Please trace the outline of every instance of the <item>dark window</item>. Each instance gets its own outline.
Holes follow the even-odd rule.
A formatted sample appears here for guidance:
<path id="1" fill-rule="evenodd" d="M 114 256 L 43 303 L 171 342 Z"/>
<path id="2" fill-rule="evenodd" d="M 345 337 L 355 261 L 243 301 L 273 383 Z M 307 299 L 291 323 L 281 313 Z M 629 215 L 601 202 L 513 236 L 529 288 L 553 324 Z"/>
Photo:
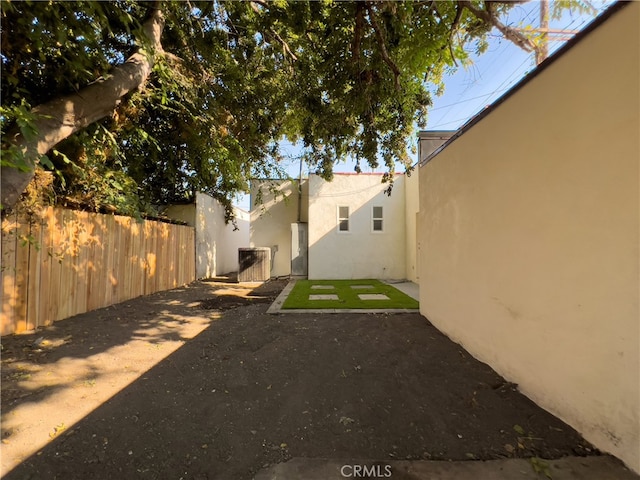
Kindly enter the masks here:
<path id="1" fill-rule="evenodd" d="M 349 206 L 338 206 L 338 232 L 349 232 Z"/>
<path id="2" fill-rule="evenodd" d="M 374 206 L 372 210 L 372 231 L 377 232 L 383 232 L 383 206 Z"/>

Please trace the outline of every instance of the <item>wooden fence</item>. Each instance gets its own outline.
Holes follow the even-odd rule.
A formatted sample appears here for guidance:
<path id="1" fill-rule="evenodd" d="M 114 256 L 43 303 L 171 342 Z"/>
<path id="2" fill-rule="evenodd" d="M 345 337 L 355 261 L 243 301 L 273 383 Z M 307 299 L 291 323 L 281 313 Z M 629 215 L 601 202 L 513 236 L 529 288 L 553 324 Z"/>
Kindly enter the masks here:
<path id="1" fill-rule="evenodd" d="M 44 210 L 40 216 L 27 218 L 9 217 L 2 222 L 2 288 L 2 317 L 0 323 L 0 335 L 31 330 L 74 315 L 120 302 L 131 298 L 177 287 L 195 280 L 195 251 L 194 228 L 153 221 L 139 222 L 129 217 L 97 214 L 50 207 Z"/>

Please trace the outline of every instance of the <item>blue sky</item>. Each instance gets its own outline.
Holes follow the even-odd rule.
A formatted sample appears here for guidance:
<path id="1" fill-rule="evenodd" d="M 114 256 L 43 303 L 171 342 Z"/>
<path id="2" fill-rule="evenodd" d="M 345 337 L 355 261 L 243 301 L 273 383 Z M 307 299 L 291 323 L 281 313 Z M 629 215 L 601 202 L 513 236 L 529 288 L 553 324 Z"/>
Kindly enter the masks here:
<path id="1" fill-rule="evenodd" d="M 457 130 L 470 118 L 492 103 L 513 86 L 528 73 L 535 68 L 535 56 L 519 48 L 509 41 L 500 37 L 495 29 L 491 34 L 490 47 L 484 54 L 473 58 L 473 65 L 467 68 L 459 68 L 456 73 L 446 78 L 446 89 L 442 96 L 434 98 L 434 104 L 430 111 L 427 129 Z M 538 25 L 540 2 L 532 1 L 525 4 L 514 6 L 504 23 L 515 26 L 519 24 Z M 550 28 L 562 30 L 581 30 L 596 17 L 567 12 L 561 19 L 550 21 Z M 604 2 L 591 2 L 601 12 L 613 3 L 611 0 Z M 566 41 L 554 41 L 549 44 L 550 54 L 562 46 Z"/>
<path id="2" fill-rule="evenodd" d="M 461 66 L 445 77 L 445 92 L 440 97 L 433 95 L 433 104 L 429 112 L 426 130 L 456 130 L 474 116 L 496 100 L 521 80 L 524 76 L 535 68 L 535 57 L 533 53 L 528 53 L 506 40 L 495 29 L 490 34 L 489 47 L 485 53 L 479 56 L 471 55 L 472 65 L 465 68 Z M 538 26 L 540 3 L 534 0 L 514 7 L 503 22 L 510 26 L 527 25 Z M 561 19 L 550 21 L 550 28 L 562 30 L 582 30 L 593 20 L 593 16 L 576 14 L 575 12 L 566 12 Z M 298 177 L 299 165 L 298 160 L 292 160 L 283 164 L 292 177 Z M 334 172 L 353 172 L 353 162 L 338 162 L 334 168 Z M 590 2 L 600 13 L 614 2 L 610 0 L 601 0 Z M 295 157 L 299 150 L 295 145 L 283 143 L 282 153 Z M 238 197 L 237 205 L 244 209 L 249 210 L 249 196 Z M 551 54 L 563 45 L 566 41 L 554 41 L 549 43 L 549 53 Z M 374 171 L 363 164 L 363 171 Z M 385 171 L 381 168 L 375 171 Z M 306 174 L 308 169 L 303 170 Z"/>

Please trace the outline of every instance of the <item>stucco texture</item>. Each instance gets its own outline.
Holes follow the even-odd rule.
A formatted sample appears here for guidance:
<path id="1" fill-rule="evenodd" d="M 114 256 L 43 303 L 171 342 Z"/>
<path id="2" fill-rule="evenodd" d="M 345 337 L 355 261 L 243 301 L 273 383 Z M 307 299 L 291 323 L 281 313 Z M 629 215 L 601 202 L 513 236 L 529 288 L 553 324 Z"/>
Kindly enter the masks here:
<path id="1" fill-rule="evenodd" d="M 412 175 L 404 177 L 405 189 L 405 244 L 406 264 L 405 269 L 406 279 L 417 284 L 419 283 L 419 273 L 417 253 L 417 216 L 419 209 L 419 176 L 417 171 L 414 171 Z"/>
<path id="2" fill-rule="evenodd" d="M 189 225 L 195 227 L 196 239 L 196 279 L 209 278 L 237 271 L 238 267 L 238 247 L 249 247 L 249 213 L 238 208 L 235 209 L 237 230 L 234 230 L 234 225 L 225 223 L 225 216 L 224 207 L 219 201 L 208 195 L 198 192 L 194 203 L 183 205 L 174 205 L 167 207 L 164 213 L 171 218 L 185 222 Z"/>
<path id="3" fill-rule="evenodd" d="M 381 174 L 336 174 L 331 182 L 327 182 L 317 175 L 309 176 L 309 279 L 355 279 L 362 278 L 385 279 L 406 279 L 405 234 L 405 192 L 404 175 L 397 175 L 390 197 L 383 192 L 388 185 L 381 183 Z M 349 206 L 349 232 L 338 232 L 338 206 Z M 383 206 L 383 232 L 372 231 L 373 206 Z"/>
<path id="4" fill-rule="evenodd" d="M 640 472 L 639 244 L 640 74 L 640 3 L 633 2 L 619 10 L 442 151 L 420 169 L 420 209 L 419 220 L 421 312 L 441 330 L 514 383 L 535 402 L 569 423 L 599 448 L 620 458 L 636 472 Z"/>
<path id="5" fill-rule="evenodd" d="M 218 235 L 218 243 L 216 265 L 216 275 L 222 275 L 238 271 L 238 263 L 239 259 L 238 248 L 249 247 L 250 243 L 249 220 L 249 212 L 238 208 L 234 208 L 235 220 L 235 227 L 231 223 L 225 225 Z"/>
<path id="6" fill-rule="evenodd" d="M 291 224 L 298 222 L 298 213 L 300 210 L 300 220 L 304 223 L 307 219 L 307 182 L 303 182 L 301 199 L 302 203 L 299 210 L 298 206 L 299 202 L 298 185 L 296 181 L 260 180 L 253 182 L 251 188 L 250 238 L 251 247 L 270 247 L 272 260 L 271 277 L 291 275 Z"/>

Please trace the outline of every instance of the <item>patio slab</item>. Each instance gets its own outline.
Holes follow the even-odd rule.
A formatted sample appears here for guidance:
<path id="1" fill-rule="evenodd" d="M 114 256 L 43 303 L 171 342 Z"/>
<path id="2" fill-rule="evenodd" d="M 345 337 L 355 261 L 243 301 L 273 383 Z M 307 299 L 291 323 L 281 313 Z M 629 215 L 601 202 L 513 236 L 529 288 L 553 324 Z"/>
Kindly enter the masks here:
<path id="1" fill-rule="evenodd" d="M 311 294 L 313 295 L 309 295 L 309 300 L 339 300 L 339 299 L 338 295 L 334 294 Z"/>
<path id="2" fill-rule="evenodd" d="M 358 297 L 362 300 L 389 300 L 389 298 L 387 295 L 374 293 L 375 294 L 358 294 Z"/>
<path id="3" fill-rule="evenodd" d="M 394 281 L 384 281 L 388 284 L 408 295 L 416 300 L 420 300 L 420 296 L 419 285 L 410 281 L 392 282 Z"/>

